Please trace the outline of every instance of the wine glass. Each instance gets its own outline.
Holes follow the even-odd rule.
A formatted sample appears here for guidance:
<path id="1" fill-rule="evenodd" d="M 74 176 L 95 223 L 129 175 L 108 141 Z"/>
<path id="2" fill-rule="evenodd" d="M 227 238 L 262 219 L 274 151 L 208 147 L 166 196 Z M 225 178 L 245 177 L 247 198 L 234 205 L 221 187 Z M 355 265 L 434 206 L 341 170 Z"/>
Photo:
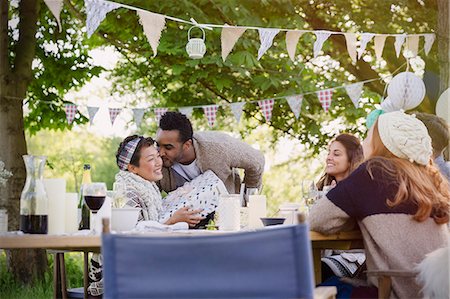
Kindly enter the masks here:
<path id="1" fill-rule="evenodd" d="M 302 183 L 302 196 L 308 211 L 310 210 L 314 203 L 316 199 L 318 194 L 318 190 L 313 180 L 303 180 Z"/>
<path id="2" fill-rule="evenodd" d="M 100 209 L 105 201 L 107 188 L 105 183 L 101 182 L 96 182 L 92 183 L 88 183 L 83 186 L 83 193 L 84 199 L 86 204 L 93 213 L 92 222 L 91 228 L 92 226 L 92 231 L 95 235 L 97 233 L 96 230 L 97 222 L 96 224 L 97 213 Z"/>

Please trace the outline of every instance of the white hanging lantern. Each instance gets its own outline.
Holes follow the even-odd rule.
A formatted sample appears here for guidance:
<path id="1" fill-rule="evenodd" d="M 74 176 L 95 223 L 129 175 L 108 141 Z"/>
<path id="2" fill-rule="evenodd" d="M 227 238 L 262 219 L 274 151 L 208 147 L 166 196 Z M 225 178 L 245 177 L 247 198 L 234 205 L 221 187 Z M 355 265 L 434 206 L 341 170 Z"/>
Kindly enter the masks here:
<path id="1" fill-rule="evenodd" d="M 387 92 L 390 100 L 392 102 L 392 106 L 397 107 L 402 107 L 399 109 L 409 110 L 414 108 L 418 106 L 422 101 L 425 95 L 425 85 L 422 79 L 421 79 L 412 72 L 402 72 L 394 77 L 389 84 Z"/>
<path id="2" fill-rule="evenodd" d="M 203 57 L 206 52 L 205 37 L 205 33 L 202 27 L 192 26 L 188 31 L 188 42 L 186 46 L 186 50 L 190 58 L 195 59 L 199 59 L 203 58 Z M 190 33 L 193 28 L 199 28 L 202 32 L 202 38 L 192 38 L 190 37 Z"/>

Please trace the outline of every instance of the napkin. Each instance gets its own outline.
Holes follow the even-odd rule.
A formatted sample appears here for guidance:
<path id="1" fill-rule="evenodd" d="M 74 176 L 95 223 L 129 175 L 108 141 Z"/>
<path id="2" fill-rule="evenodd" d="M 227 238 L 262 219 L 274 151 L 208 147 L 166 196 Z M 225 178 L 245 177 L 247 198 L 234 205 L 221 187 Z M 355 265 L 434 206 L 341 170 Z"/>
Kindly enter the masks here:
<path id="1" fill-rule="evenodd" d="M 189 229 L 189 225 L 185 222 L 179 222 L 172 225 L 170 225 L 162 224 L 156 221 L 140 221 L 133 230 L 133 231 L 142 232 L 165 232 L 178 231 L 187 230 Z"/>

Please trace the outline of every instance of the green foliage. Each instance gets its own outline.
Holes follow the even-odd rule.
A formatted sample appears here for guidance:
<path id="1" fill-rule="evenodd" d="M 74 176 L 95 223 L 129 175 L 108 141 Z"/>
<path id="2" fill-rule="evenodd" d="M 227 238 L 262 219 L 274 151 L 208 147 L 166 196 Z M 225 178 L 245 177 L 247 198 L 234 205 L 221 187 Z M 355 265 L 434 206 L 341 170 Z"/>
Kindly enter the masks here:
<path id="1" fill-rule="evenodd" d="M 49 264 L 43 280 L 29 285 L 23 285 L 15 281 L 12 275 L 12 273 L 7 270 L 6 261 L 6 256 L 5 251 L 0 251 L 0 298 L 5 299 L 28 298 L 45 299 L 52 298 L 53 294 L 53 255 L 48 255 Z M 81 253 L 65 253 L 65 260 L 67 284 L 68 288 L 79 287 L 83 285 L 83 258 Z"/>

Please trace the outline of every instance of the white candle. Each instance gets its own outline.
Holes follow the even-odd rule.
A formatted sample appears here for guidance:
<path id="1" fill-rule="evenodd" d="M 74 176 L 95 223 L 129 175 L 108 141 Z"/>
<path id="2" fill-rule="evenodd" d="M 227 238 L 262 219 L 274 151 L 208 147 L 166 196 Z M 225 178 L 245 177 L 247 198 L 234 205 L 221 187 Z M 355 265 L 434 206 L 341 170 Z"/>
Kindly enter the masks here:
<path id="1" fill-rule="evenodd" d="M 231 194 L 229 195 L 221 195 L 219 199 L 218 214 L 218 222 L 219 230 L 231 231 L 240 230 L 240 194 Z"/>
<path id="2" fill-rule="evenodd" d="M 77 205 L 78 207 L 78 193 L 65 193 L 65 232 L 68 233 L 73 233 L 77 231 L 79 222 L 77 216 L 78 210 Z"/>
<path id="3" fill-rule="evenodd" d="M 262 217 L 266 217 L 267 210 L 266 209 L 266 196 L 264 195 L 250 195 L 249 198 L 248 209 L 249 207 L 249 227 L 252 228 L 259 228 L 263 227 L 263 225 L 260 219 Z"/>
<path id="4" fill-rule="evenodd" d="M 48 234 L 60 234 L 64 233 L 65 229 L 65 196 L 66 184 L 65 179 L 61 178 L 54 178 L 50 179 L 44 179 L 43 182 L 48 198 Z"/>

